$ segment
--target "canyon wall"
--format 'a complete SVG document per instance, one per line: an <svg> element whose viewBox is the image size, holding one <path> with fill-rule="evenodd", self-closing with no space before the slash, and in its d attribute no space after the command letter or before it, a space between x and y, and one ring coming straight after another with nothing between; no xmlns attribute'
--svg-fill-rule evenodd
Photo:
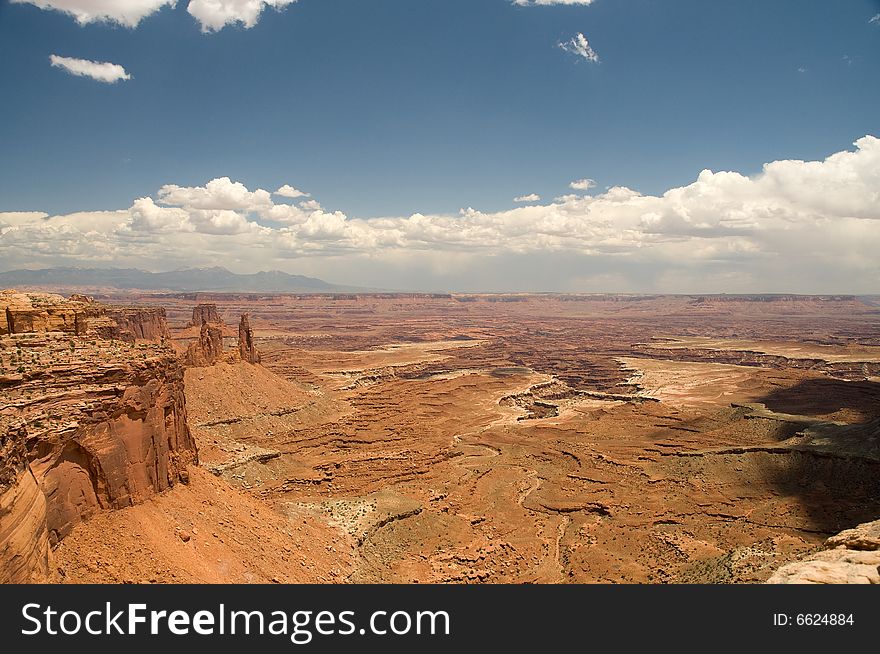
<svg viewBox="0 0 880 654"><path fill-rule="evenodd" d="M197 460L196 446L187 427L182 365L172 349L164 344L168 333L164 310L103 306L80 296L70 300L55 295L0 292L0 394L0 583L42 581L48 573L50 550L80 522L100 510L128 507L189 478L185 466Z"/></svg>
<svg viewBox="0 0 880 654"><path fill-rule="evenodd" d="M0 583L45 581L48 576L49 546L46 515L46 500L34 475L28 466L25 442L27 432L23 422L0 416Z"/></svg>

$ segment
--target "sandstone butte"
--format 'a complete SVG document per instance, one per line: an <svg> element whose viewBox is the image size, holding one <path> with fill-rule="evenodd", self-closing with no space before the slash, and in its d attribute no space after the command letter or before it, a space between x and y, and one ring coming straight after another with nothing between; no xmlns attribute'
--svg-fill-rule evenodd
<svg viewBox="0 0 880 654"><path fill-rule="evenodd" d="M192 318L186 327L200 327L204 322L212 325L223 325L218 310L217 305L212 303L201 303L194 307L192 311Z"/></svg>

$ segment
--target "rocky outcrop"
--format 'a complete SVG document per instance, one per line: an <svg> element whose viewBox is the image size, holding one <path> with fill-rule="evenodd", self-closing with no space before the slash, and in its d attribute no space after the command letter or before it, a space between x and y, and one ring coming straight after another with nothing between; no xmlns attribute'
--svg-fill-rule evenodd
<svg viewBox="0 0 880 654"><path fill-rule="evenodd" d="M19 293L13 290L0 291L0 336L10 335L55 332L76 335L92 335L109 340L119 340L131 343L144 342L159 342L170 337L164 308L149 308L102 305L83 295L74 295L68 300L59 295L43 293Z"/></svg>
<svg viewBox="0 0 880 654"><path fill-rule="evenodd" d="M192 367L213 366L223 355L223 335L221 326L203 321L198 339L190 344L185 354L186 365Z"/></svg>
<svg viewBox="0 0 880 654"><path fill-rule="evenodd" d="M52 331L57 332L75 333L83 327L77 324L77 314L84 314L85 306L78 303L68 303L61 296L48 294L19 293L13 290L0 291L0 336L11 334Z"/></svg>
<svg viewBox="0 0 880 654"><path fill-rule="evenodd" d="M261 360L260 355L254 344L253 332L249 324L249 314L245 313L241 315L239 326L238 345L239 353L241 360L253 364L258 364Z"/></svg>
<svg viewBox="0 0 880 654"><path fill-rule="evenodd" d="M826 545L833 548L843 547L850 550L863 551L880 551L880 520L861 524L854 528L842 531L838 534L827 539Z"/></svg>
<svg viewBox="0 0 880 654"><path fill-rule="evenodd" d="M25 442L27 432L23 422L0 417L0 583L29 582L44 582L48 575L49 546L45 497L27 462Z"/></svg>
<svg viewBox="0 0 880 654"><path fill-rule="evenodd" d="M50 548L64 538L79 522L98 511L133 505L187 478L186 465L197 460L196 446L187 427L182 367L174 351L160 341L166 327L163 312L106 306L51 296L49 301L29 294L30 309L19 296L2 308L13 316L11 333L0 336L0 547L0 581L15 582L38 581L46 575ZM5 302L11 295L0 293Z"/></svg>
<svg viewBox="0 0 880 654"><path fill-rule="evenodd" d="M788 564L782 567L768 579L767 583L792 584L880 584L880 520L849 529L827 539L826 546L830 548L813 554L802 560Z"/></svg>
<svg viewBox="0 0 880 654"><path fill-rule="evenodd" d="M223 324L219 314L217 305L212 303L202 303L193 308L191 321L186 327L200 327L203 323L216 324Z"/></svg>
<svg viewBox="0 0 880 654"><path fill-rule="evenodd" d="M143 342L159 342L170 339L170 335L164 308L116 307L107 307L105 315L116 325L109 332L103 334L105 338L116 339L134 343Z"/></svg>

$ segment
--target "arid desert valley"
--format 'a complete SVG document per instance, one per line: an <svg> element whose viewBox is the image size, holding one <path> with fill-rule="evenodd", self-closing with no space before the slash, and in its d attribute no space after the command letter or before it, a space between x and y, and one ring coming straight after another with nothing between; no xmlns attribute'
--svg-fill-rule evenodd
<svg viewBox="0 0 880 654"><path fill-rule="evenodd" d="M880 581L880 467L880 298L842 296L728 296L368 294L304 295L142 294L82 296L6 291L0 293L0 581L99 582L679 583L755 583L767 581Z"/></svg>

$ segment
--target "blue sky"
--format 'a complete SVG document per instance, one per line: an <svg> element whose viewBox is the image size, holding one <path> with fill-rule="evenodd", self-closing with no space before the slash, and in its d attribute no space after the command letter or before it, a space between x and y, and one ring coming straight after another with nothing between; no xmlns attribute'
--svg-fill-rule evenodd
<svg viewBox="0 0 880 654"><path fill-rule="evenodd" d="M349 221L374 217L455 216L468 207L490 215L517 207L512 198L537 193L544 205L571 192L570 181L594 179L593 195L621 186L651 197L692 184L703 169L758 175L765 163L784 160L819 160L852 147L857 138L880 133L880 20L880 1L813 1L597 0L587 5L518 6L509 0L300 0L277 10L267 7L251 29L237 22L205 34L183 0L144 17L134 29L101 20L81 25L68 14L34 6L66 3L1 1L0 17L0 212L36 211L54 215L128 209L137 198L154 197L165 184L195 189L225 176L251 190L294 185ZM273 267L330 274L348 257L346 277L380 265L375 248L407 260L415 249L407 242L371 244L374 251L328 248L321 229L321 265L300 233L292 251L272 254ZM131 78L108 84L50 65L50 55L119 64ZM610 253L585 246L566 248L549 242L542 255L560 248L577 253L590 270ZM208 209L238 211L255 225L272 227L272 221L254 207L213 205ZM599 59L593 62L559 46L582 33ZM419 284L442 287L454 279L427 267ZM547 285L575 291L573 272ZM47 246L35 265L64 261ZM256 262L232 256L232 267L249 268ZM139 262L144 267L161 268L173 258ZM96 6L102 2L68 0L67 5ZM505 259L516 247L488 252ZM388 282L399 268L369 281ZM628 288L625 274L608 284ZM485 279L505 279L504 266ZM223 252L220 243L205 251Z"/></svg>

